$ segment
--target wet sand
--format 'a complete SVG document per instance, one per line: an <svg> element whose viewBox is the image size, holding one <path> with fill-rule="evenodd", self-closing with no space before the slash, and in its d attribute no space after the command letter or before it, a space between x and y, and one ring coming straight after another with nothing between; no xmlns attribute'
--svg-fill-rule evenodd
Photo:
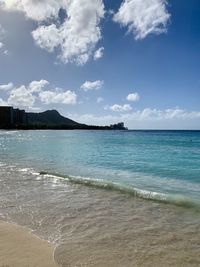
<svg viewBox="0 0 200 267"><path fill-rule="evenodd" d="M58 265L54 262L53 258L54 246L46 241L42 240L38 238L34 235L29 232L26 228L0 221L0 267L28 267L26 266L33 267L58 267Z"/></svg>
<svg viewBox="0 0 200 267"><path fill-rule="evenodd" d="M38 174L31 169L20 169L8 166L0 169L0 218L5 221L11 221L32 230L35 235L50 242L50 244L37 238L25 228L17 227L0 223L0 267L46 267L56 266L53 262L53 244L57 244L54 254L55 261L62 267L169 267L200 267L200 214L198 210L147 200L110 190L104 190L79 184L73 184L66 180Z"/></svg>

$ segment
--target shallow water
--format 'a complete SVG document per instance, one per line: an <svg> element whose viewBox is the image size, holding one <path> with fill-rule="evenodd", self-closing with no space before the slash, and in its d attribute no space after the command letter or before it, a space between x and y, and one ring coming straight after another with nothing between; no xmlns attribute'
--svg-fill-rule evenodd
<svg viewBox="0 0 200 267"><path fill-rule="evenodd" d="M1 156L0 161L0 218L30 227L38 235L58 245L55 251L55 259L62 266L163 266L200 266L200 214L198 206L191 207L184 204L178 207L176 202L168 203L152 200L148 200L126 191L124 187L135 188L169 196L180 196L187 200L199 201L199 157L200 136L199 132L130 132L79 132L73 131L67 132L49 131L1 132L0 137ZM44 174L40 175L39 171L46 171L50 175ZM124 190L116 190L112 183L118 187ZM89 179L89 184L81 181ZM171 157L175 150L176 157ZM166 157L162 157L164 150ZM184 164L180 165L183 160Z"/></svg>

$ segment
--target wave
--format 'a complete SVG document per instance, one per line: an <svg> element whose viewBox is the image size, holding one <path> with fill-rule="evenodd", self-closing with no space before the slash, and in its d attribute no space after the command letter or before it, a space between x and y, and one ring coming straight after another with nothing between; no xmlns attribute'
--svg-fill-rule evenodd
<svg viewBox="0 0 200 267"><path fill-rule="evenodd" d="M7 130L9 131L2 129L0 129L0 134L4 135L3 134L5 135L6 134L14 134L20 132L17 130Z"/></svg>
<svg viewBox="0 0 200 267"><path fill-rule="evenodd" d="M194 208L200 211L200 202L196 200L186 197L182 195L171 194L167 194L141 189L134 187L130 187L117 183L98 179L94 179L77 176L61 175L60 174L41 171L39 174L45 176L45 177L61 179L69 181L70 183L84 185L84 186L93 187L98 189L102 189L111 191L115 191L123 194L127 194L134 197L138 197L143 199L155 201L164 203L168 204L172 204L178 206L189 208Z"/></svg>

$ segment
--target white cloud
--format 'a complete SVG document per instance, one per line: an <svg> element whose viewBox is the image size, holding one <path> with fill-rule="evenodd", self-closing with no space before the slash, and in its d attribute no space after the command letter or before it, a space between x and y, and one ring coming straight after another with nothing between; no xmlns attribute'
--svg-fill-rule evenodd
<svg viewBox="0 0 200 267"><path fill-rule="evenodd" d="M129 120L146 121L156 121L167 120L171 120L182 119L180 120L191 119L200 118L200 113L199 111L195 111L189 112L185 110L178 108L161 110L157 109L145 108L145 109L140 111L140 110L134 112L130 114L128 114L126 118Z"/></svg>
<svg viewBox="0 0 200 267"><path fill-rule="evenodd" d="M5 55L9 55L9 51L6 49L4 49L5 45L4 40L6 36L6 32L5 30L1 25L0 23L0 51L1 49L0 53L1 52ZM1 7L1 1L0 3L0 9Z"/></svg>
<svg viewBox="0 0 200 267"><path fill-rule="evenodd" d="M98 97L97 99L97 103L100 103L104 101L105 100L101 97Z"/></svg>
<svg viewBox="0 0 200 267"><path fill-rule="evenodd" d="M126 26L128 27L128 31L134 34L136 40L145 38L149 34L153 33L158 34L165 33L167 30L166 26L168 21L169 21L170 15L167 10L166 5L167 7L167 0L124 0L120 7L119 11L113 17L114 21L125 27Z"/></svg>
<svg viewBox="0 0 200 267"><path fill-rule="evenodd" d="M0 48L1 50L4 46L4 43L2 42L4 38L5 34L5 30L4 29L1 25L0 23Z"/></svg>
<svg viewBox="0 0 200 267"><path fill-rule="evenodd" d="M8 106L8 103L1 98L0 99L0 106Z"/></svg>
<svg viewBox="0 0 200 267"><path fill-rule="evenodd" d="M30 110L38 109L39 108L34 106L36 100L40 100L42 103L46 104L57 103L73 105L76 104L77 100L77 96L75 92L69 90L65 91L59 88L54 88L50 91L51 90L44 90L45 86L49 85L49 81L42 79L38 81L33 81L28 84L30 85L24 86L26 85L22 85L19 87L14 87L13 83L9 83L4 85L0 85L0 90L4 90L8 93L8 97L6 101L0 99L0 104L3 105L7 104L10 105L17 107L23 108L27 108Z"/></svg>
<svg viewBox="0 0 200 267"><path fill-rule="evenodd" d="M8 50L4 50L3 54L4 52L4 55L9 55L10 54Z"/></svg>
<svg viewBox="0 0 200 267"><path fill-rule="evenodd" d="M101 47L95 51L94 56L94 60L97 60L101 58L102 56L103 58L104 48L105 47Z"/></svg>
<svg viewBox="0 0 200 267"><path fill-rule="evenodd" d="M58 104L65 104L72 105L76 104L77 96L75 92L69 90L64 92L60 89L56 89L55 91L44 91L39 93L40 101L46 104L53 104L51 103Z"/></svg>
<svg viewBox="0 0 200 267"><path fill-rule="evenodd" d="M35 29L32 33L33 38L38 46L52 53L56 47L59 52L59 59L65 63L72 62L80 65L84 65L94 53L95 47L98 42L101 38L100 20L104 17L104 5L102 0L70 0L48 1L42 1L43 5L48 6L48 12L41 11L42 8L40 4L34 3L35 10L41 12L37 19L37 13L36 15L33 9L31 12L32 1L24 0L24 2L26 9L20 5L20 10L24 11L27 16L34 19L47 22ZM61 7L65 10L67 15L64 22L60 24L55 24L53 23L48 25L48 18L53 16L59 21L58 14Z"/></svg>
<svg viewBox="0 0 200 267"><path fill-rule="evenodd" d="M87 81L81 85L81 89L83 89L85 91L94 90L98 90L103 86L104 82L105 81L99 80L95 81L91 82L93 81Z"/></svg>
<svg viewBox="0 0 200 267"><path fill-rule="evenodd" d="M14 86L13 83L10 82L10 83L2 85L0 85L0 90L4 91L8 91L12 89L13 89Z"/></svg>
<svg viewBox="0 0 200 267"><path fill-rule="evenodd" d="M86 124L103 125L108 125L122 121L131 129L200 129L199 124L200 126L200 111L189 111L177 108L172 109L174 108L163 110L147 108L143 110L139 110L129 113L114 115L106 114L108 115L99 116L92 114L67 114L67 116L76 121L76 120Z"/></svg>
<svg viewBox="0 0 200 267"><path fill-rule="evenodd" d="M38 81L32 81L29 85L28 87L29 91L33 93L34 92L40 92L45 86L49 84L50 83L46 80L42 80Z"/></svg>
<svg viewBox="0 0 200 267"><path fill-rule="evenodd" d="M32 33L33 38L38 46L52 53L56 49L59 59L65 63L72 62L81 65L85 64L90 58L94 57L96 45L101 38L101 33L100 22L104 15L104 5L103 0L40 0L42 1L34 0L3 0L4 5L4 9L11 11L19 11L24 13L26 17L37 22L38 26ZM61 9L65 11L66 15L63 22L59 19L59 12ZM101 52L100 50L97 56L100 56Z"/></svg>
<svg viewBox="0 0 200 267"><path fill-rule="evenodd" d="M52 24L48 26L41 26L32 32L32 35L38 46L42 48L47 50L49 52L53 52L56 47L60 45L63 41L61 37L60 32L55 24Z"/></svg>
<svg viewBox="0 0 200 267"><path fill-rule="evenodd" d="M52 18L57 18L58 16L59 11L62 6L62 2L67 2L69 1L53 0L7 0L3 0L5 9L13 11L19 11L24 13L28 18L38 21L43 21Z"/></svg>
<svg viewBox="0 0 200 267"><path fill-rule="evenodd" d="M140 97L138 93L136 92L134 93L127 94L129 95L126 97L127 100L130 101L134 102L139 101Z"/></svg>
<svg viewBox="0 0 200 267"><path fill-rule="evenodd" d="M8 99L8 104L11 105L18 107L31 107L33 106L35 102L35 98L24 85L23 85L18 88L14 88L14 89L10 91Z"/></svg>
<svg viewBox="0 0 200 267"><path fill-rule="evenodd" d="M105 109L108 109L112 111L119 112L129 111L132 110L132 106L131 108L130 104L126 104L122 105L114 104L114 105L106 107Z"/></svg>

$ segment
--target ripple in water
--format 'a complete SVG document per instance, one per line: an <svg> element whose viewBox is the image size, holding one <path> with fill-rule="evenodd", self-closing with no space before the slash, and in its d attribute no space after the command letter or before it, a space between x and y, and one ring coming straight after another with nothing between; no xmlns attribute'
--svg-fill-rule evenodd
<svg viewBox="0 0 200 267"><path fill-rule="evenodd" d="M16 166L9 166L1 165L0 210L4 220L12 221L30 228L39 236L56 244L55 259L62 266L87 266L91 267L114 266L124 267L141 266L200 266L199 256L200 242L200 213L194 210L142 199L113 191L104 190L79 184L73 184L66 180L41 175L32 168L26 168L20 169Z"/></svg>

